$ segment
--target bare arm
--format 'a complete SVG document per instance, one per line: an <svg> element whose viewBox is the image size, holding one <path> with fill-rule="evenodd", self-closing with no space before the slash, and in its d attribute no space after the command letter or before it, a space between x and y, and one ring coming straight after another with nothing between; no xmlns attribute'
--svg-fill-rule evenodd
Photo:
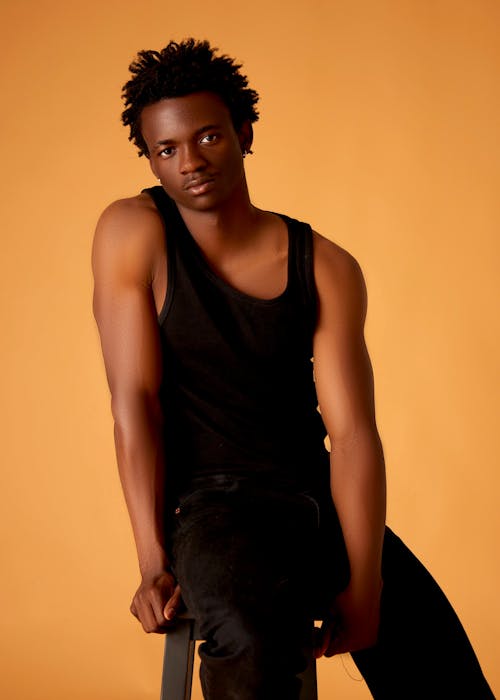
<svg viewBox="0 0 500 700"><path fill-rule="evenodd" d="M386 483L384 457L375 417L373 372L364 337L367 297L362 272L356 260L348 253L326 239L315 236L315 275L319 301L319 316L314 341L314 365L317 393L321 414L331 442L331 489L346 544L351 572L350 582L346 590L339 595L335 604L339 627L335 639L324 639L323 650L327 655L368 647L375 643L378 628L381 586L381 561L386 509Z"/></svg>
<svg viewBox="0 0 500 700"><path fill-rule="evenodd" d="M119 473L132 526L143 583L132 603L131 610L140 619L146 631L158 631L157 627L165 623L164 614L165 603L173 594L173 577L168 571L169 564L165 547L164 516L164 480L163 419L159 398L161 375L161 351L155 306L151 287L153 264L153 242L158 218L139 198L112 203L102 214L97 225L92 248L92 266L94 278L93 312L98 326L107 378L111 394L111 407L114 420L114 436Z"/></svg>

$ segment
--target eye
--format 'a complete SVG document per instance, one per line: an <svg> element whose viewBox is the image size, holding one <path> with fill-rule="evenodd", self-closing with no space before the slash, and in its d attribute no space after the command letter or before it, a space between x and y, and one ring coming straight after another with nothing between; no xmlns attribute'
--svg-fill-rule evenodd
<svg viewBox="0 0 500 700"><path fill-rule="evenodd" d="M167 146L159 152L160 157L167 158L174 154L174 147L170 146Z"/></svg>
<svg viewBox="0 0 500 700"><path fill-rule="evenodd" d="M200 143L210 144L210 145L215 143L219 140L219 135L214 133L209 133L211 134L207 134L200 139Z"/></svg>

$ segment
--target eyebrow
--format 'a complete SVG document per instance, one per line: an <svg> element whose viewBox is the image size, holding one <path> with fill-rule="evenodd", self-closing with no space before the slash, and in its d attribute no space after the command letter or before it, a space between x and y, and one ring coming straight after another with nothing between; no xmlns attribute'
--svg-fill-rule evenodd
<svg viewBox="0 0 500 700"><path fill-rule="evenodd" d="M204 132L215 129L221 129L220 125L216 124L209 124L201 127L195 131L194 135L197 136L201 135ZM173 139L163 139L156 142L154 146L159 146L171 144L176 141Z"/></svg>

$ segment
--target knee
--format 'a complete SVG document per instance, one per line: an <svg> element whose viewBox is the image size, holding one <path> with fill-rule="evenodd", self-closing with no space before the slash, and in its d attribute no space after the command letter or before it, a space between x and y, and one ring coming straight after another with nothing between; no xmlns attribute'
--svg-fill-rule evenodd
<svg viewBox="0 0 500 700"><path fill-rule="evenodd" d="M237 613L226 611L221 613L216 620L200 620L200 627L201 635L205 641L200 648L200 654L219 658L230 658L245 657L248 663L252 658L256 662L262 658L265 642L265 635L252 625L247 622Z"/></svg>

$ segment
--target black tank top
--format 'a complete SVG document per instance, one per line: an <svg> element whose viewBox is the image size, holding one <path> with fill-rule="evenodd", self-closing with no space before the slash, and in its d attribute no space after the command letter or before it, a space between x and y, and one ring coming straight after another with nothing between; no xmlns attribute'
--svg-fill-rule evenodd
<svg viewBox="0 0 500 700"><path fill-rule="evenodd" d="M160 186L142 190L151 196L164 220L168 263L167 293L158 318L163 354L162 406L165 418L165 443L167 472L176 491L183 490L193 477L216 474L245 476L302 490L314 490L328 478L329 462L324 443L325 429L318 411L313 375L312 340L316 319L316 296L313 273L312 232L309 225L280 214L288 228L288 279L285 291L278 297L265 301L237 291L213 272L183 221L175 203Z"/></svg>

